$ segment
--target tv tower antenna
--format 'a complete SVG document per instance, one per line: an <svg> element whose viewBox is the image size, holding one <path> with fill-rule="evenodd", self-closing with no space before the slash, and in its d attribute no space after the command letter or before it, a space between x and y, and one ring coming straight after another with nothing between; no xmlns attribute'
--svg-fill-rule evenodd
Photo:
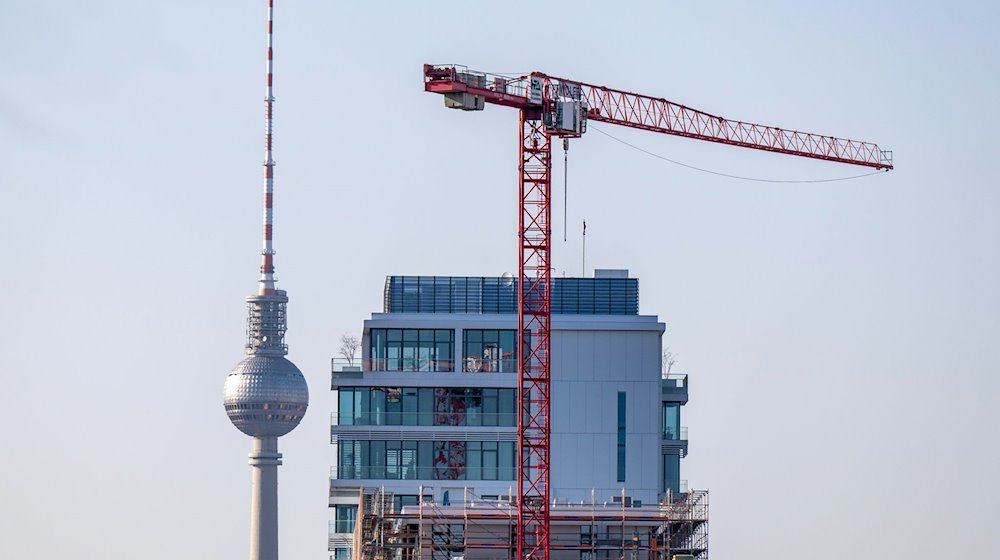
<svg viewBox="0 0 1000 560"><path fill-rule="evenodd" d="M273 0L267 0L267 41L266 62L264 195L263 244L258 293L245 298L248 308L246 356L226 378L224 389L224 406L230 420L239 430L253 438L249 461L252 471L251 529L250 560L278 560L277 467L282 464L282 454L278 452L277 438L288 433L300 423L308 406L308 387L300 370L286 358L288 348L285 343L287 292L275 288L273 255L273 193L274 163L272 154L273 80Z"/></svg>
<svg viewBox="0 0 1000 560"><path fill-rule="evenodd" d="M265 153L264 170L265 182L264 205L263 246L259 295L272 295L275 291L273 256L273 178L274 164L272 150L273 112L273 0L268 0L267 21L266 80L265 111Z"/></svg>

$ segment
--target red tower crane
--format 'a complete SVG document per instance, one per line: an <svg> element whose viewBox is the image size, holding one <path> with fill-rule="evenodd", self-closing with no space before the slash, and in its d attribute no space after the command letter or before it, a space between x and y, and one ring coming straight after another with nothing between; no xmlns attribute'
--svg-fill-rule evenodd
<svg viewBox="0 0 1000 560"><path fill-rule="evenodd" d="M425 91L444 94L446 107L467 110L483 110L486 103L518 108L520 136L518 302L519 311L518 472L517 560L549 560L550 430L551 222L551 137L569 138L582 136L590 120L742 147L863 166L879 170L892 170L892 153L871 143L802 132L723 118L663 99L556 77L537 72L515 78L474 71L455 65L424 65Z"/></svg>

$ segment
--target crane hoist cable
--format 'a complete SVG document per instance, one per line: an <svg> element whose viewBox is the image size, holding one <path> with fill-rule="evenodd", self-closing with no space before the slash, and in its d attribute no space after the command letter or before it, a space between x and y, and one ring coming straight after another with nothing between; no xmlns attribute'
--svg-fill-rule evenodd
<svg viewBox="0 0 1000 560"><path fill-rule="evenodd" d="M569 141L568 137L563 139L564 161L564 242L567 242L568 218L568 155Z"/></svg>
<svg viewBox="0 0 1000 560"><path fill-rule="evenodd" d="M825 183L850 180L861 178L882 173L888 170L879 170L868 173L857 175L844 177L823 179L807 180L786 180L758 178L729 174L698 167L668 158L635 145L612 135L590 124L590 128L601 134L626 146L656 158L693 170L710 174L740 180L768 183L802 184L817 183Z"/></svg>

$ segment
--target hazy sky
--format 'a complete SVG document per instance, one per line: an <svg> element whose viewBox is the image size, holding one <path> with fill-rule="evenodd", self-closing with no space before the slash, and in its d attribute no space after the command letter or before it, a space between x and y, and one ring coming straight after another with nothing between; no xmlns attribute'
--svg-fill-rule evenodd
<svg viewBox="0 0 1000 560"><path fill-rule="evenodd" d="M995 2L574 2L279 2L276 11L276 268L290 301L290 357L306 374L313 398L303 425L281 441L281 548L284 559L326 559L329 464L329 362L342 332L360 332L362 319L381 308L384 277L390 274L493 275L516 269L516 112L494 106L479 114L445 110L440 97L422 92L421 64L454 62L490 72L537 71L656 95L729 117L876 142L895 151L895 172L831 184L767 184L736 181L673 166L591 132L570 150L569 240L554 247L558 275L580 273L580 220L587 219L587 266L628 268L640 279L641 313L661 316L679 369L690 374L691 400L682 417L692 439L681 477L712 492L711 553L714 558L993 557L999 545L1000 403L1000 194L995 134L1000 125L997 8ZM248 556L250 441L232 426L222 410L222 381L243 355L245 296L255 291L259 259L263 139L264 1L89 2L4 0L0 26L0 139L4 253L0 370L5 384L0 469L0 558L241 559ZM857 168L597 125L653 153L721 172L774 179L818 179L859 174ZM562 232L561 189L555 227Z"/></svg>

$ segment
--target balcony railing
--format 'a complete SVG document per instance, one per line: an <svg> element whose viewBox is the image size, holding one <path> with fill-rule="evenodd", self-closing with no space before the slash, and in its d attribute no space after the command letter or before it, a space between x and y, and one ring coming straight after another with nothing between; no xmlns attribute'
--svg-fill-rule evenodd
<svg viewBox="0 0 1000 560"><path fill-rule="evenodd" d="M508 358L484 359L477 356L466 356L462 362L463 372L484 373L511 372L516 374L518 365L516 358Z"/></svg>
<svg viewBox="0 0 1000 560"><path fill-rule="evenodd" d="M331 426L364 426L369 427L394 426L452 426L493 427L516 427L516 415L515 411L499 413L485 413L467 409L463 412L385 412L371 412L342 417L337 413L331 413Z"/></svg>
<svg viewBox="0 0 1000 560"><path fill-rule="evenodd" d="M455 360L436 360L421 358L377 359L358 358L348 359L340 357L331 358L331 369L332 373L351 372L377 372L392 371L415 372L455 372Z"/></svg>
<svg viewBox="0 0 1000 560"><path fill-rule="evenodd" d="M329 527L328 531L330 535L339 534L352 534L355 529L355 520L352 519L348 520L341 520L329 521Z"/></svg>
<svg viewBox="0 0 1000 560"><path fill-rule="evenodd" d="M666 386L673 386L680 389L687 389L687 374L668 373L664 372L661 375L661 379L664 381Z"/></svg>
<svg viewBox="0 0 1000 560"><path fill-rule="evenodd" d="M445 463L435 466L418 466L411 463L400 465L347 465L336 467L331 467L331 480L375 480L453 480L494 481L511 481L515 479L515 469L513 465L504 467L453 466Z"/></svg>
<svg viewBox="0 0 1000 560"><path fill-rule="evenodd" d="M499 373L503 372L516 373L518 364L516 358L490 359L484 359L472 356L461 359L457 364L454 360L434 360L422 358L374 359L359 358L348 359L341 357L331 358L331 373L354 372L383 372L390 371L413 372L455 372L457 365L461 372L474 373Z"/></svg>
<svg viewBox="0 0 1000 560"><path fill-rule="evenodd" d="M662 433L662 440L688 440L688 427L682 426L678 428L672 427L665 428Z"/></svg>

